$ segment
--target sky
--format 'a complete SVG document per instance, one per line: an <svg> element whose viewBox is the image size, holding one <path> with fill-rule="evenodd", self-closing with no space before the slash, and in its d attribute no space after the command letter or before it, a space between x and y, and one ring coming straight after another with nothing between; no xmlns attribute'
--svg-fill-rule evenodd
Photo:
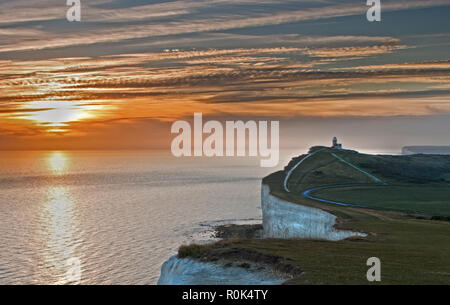
<svg viewBox="0 0 450 305"><path fill-rule="evenodd" d="M369 22L366 17L367 6L364 0L313 0L309 1L251 0L132 1L126 0L81 0L81 22L68 22L65 15L69 7L62 0L0 0L0 150L31 149L169 149L171 140L170 127L175 120L192 120L193 112L202 112L205 120L280 120L281 147L296 148L328 143L333 136L339 136L347 147L400 149L404 145L450 145L450 0L382 0L381 22Z"/></svg>

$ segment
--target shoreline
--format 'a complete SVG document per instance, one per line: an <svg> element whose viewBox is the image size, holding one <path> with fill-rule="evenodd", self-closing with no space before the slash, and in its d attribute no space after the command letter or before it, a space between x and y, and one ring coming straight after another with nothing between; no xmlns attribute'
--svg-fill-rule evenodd
<svg viewBox="0 0 450 305"><path fill-rule="evenodd" d="M261 183L261 202L263 213L262 224L227 224L216 226L213 233L214 238L220 238L219 242L203 245L197 249L194 245L180 247L178 254L173 256L162 265L158 285L179 285L183 284L192 285L229 285L233 284L250 285L270 285L289 284L289 280L301 276L303 270L293 262L279 256L264 254L260 252L236 248L228 246L228 241L239 239L247 240L252 239L279 238L285 239L296 238L313 238L333 241L345 239L351 237L364 237L368 235L362 233L337 229L337 216L321 210L286 201L271 194L268 184ZM288 205L287 210L282 210Z"/></svg>

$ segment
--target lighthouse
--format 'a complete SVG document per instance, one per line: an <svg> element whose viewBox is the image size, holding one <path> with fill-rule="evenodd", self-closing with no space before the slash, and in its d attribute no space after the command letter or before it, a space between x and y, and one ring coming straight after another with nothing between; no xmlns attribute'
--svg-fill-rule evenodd
<svg viewBox="0 0 450 305"><path fill-rule="evenodd" d="M342 144L338 143L337 137L334 137L332 143L332 147L330 148L335 149L341 150L342 148Z"/></svg>

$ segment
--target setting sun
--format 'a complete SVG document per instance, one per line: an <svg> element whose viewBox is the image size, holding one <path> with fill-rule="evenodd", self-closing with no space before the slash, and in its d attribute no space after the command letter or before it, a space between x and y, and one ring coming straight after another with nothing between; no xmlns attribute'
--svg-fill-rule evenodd
<svg viewBox="0 0 450 305"><path fill-rule="evenodd" d="M47 132L64 132L70 123L94 117L95 115L93 112L102 108L101 106L95 105L87 105L84 103L77 101L34 101L26 104L22 107L32 111L25 114L19 118L35 121L39 125L47 127Z"/></svg>

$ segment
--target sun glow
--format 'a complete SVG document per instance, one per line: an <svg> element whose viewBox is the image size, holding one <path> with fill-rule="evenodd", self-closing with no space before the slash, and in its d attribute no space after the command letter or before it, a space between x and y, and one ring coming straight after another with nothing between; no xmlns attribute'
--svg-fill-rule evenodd
<svg viewBox="0 0 450 305"><path fill-rule="evenodd" d="M95 117L94 111L103 108L98 105L89 105L84 102L74 101L34 101L23 105L28 110L32 110L32 112L28 112L21 117L22 118L32 120L38 124L47 127L47 132L63 132L67 130L69 123Z"/></svg>

